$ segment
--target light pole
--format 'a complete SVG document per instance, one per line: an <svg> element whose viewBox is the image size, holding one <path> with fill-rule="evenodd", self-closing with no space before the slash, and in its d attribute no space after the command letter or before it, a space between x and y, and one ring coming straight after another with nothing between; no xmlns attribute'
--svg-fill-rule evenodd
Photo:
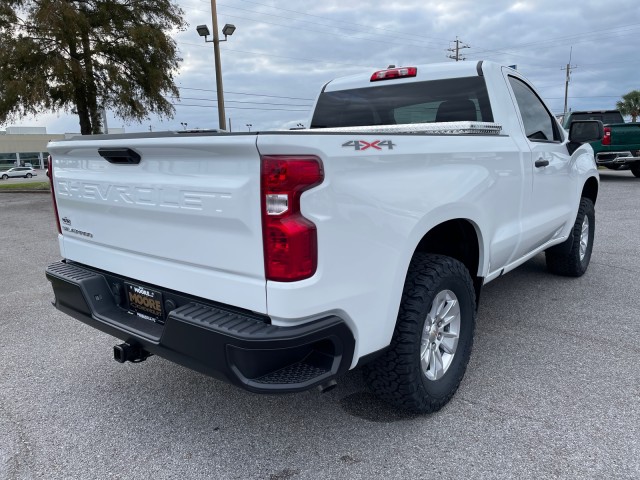
<svg viewBox="0 0 640 480"><path fill-rule="evenodd" d="M207 25L199 25L196 29L199 35L205 37L205 42L212 42L214 45L215 69L218 107L219 125L219 129L226 130L226 120L224 102L222 77L220 55L219 43L227 40L227 37L233 34L236 28L233 24L225 24L222 31L225 37L224 40L219 39L218 28L216 2L215 0L211 0L213 33L213 40L206 40L210 33Z"/></svg>
<svg viewBox="0 0 640 480"><path fill-rule="evenodd" d="M246 124L247 127L249 132L251 131L251 127L254 125L251 124Z"/></svg>
<svg viewBox="0 0 640 480"><path fill-rule="evenodd" d="M181 126L183 126L183 129L186 130L187 128L187 123L185 122L180 122Z"/></svg>

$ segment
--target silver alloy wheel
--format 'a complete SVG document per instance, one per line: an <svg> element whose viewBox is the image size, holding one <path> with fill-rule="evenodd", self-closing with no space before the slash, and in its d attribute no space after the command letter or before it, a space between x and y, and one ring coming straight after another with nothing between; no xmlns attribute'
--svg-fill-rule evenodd
<svg viewBox="0 0 640 480"><path fill-rule="evenodd" d="M443 377L450 366L456 352L460 331L461 316L459 302L454 292L446 289L437 294L432 303L431 309L425 320L421 341L420 359L422 371L428 380L437 380Z"/></svg>
<svg viewBox="0 0 640 480"><path fill-rule="evenodd" d="M579 256L581 263L584 259L586 254L589 238L589 220L587 215L585 215L584 218L581 229Z"/></svg>

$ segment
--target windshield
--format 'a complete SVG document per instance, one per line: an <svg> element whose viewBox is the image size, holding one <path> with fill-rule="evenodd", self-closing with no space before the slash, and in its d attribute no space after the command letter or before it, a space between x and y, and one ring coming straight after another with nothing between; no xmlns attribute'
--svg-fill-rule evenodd
<svg viewBox="0 0 640 480"><path fill-rule="evenodd" d="M372 87L321 93L313 117L311 128L321 128L442 122L463 121L475 121L492 122L493 118L484 77L471 77L407 83L379 85Z"/></svg>

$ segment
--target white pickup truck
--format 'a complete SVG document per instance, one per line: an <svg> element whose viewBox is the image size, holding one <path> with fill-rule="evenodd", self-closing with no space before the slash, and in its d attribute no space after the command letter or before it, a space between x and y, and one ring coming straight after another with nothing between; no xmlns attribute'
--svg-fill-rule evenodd
<svg viewBox="0 0 640 480"><path fill-rule="evenodd" d="M570 133L564 131L528 81L517 71L489 62L461 62L381 70L334 80L321 88L308 130L248 133L170 132L151 134L91 136L49 143L50 174L62 261L46 268L58 309L125 342L113 348L116 360L138 362L154 354L255 392L290 392L334 386L336 377L360 365L371 389L393 405L418 412L432 412L442 407L454 394L464 374L472 349L476 311L482 286L544 251L550 272L579 277L587 270L592 250L599 179L590 142L603 137L600 121L573 122Z"/></svg>

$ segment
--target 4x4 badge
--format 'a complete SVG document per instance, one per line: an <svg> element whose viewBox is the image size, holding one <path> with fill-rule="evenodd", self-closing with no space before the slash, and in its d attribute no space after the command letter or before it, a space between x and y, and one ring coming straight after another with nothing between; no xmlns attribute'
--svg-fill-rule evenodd
<svg viewBox="0 0 640 480"><path fill-rule="evenodd" d="M395 145L391 140L376 140L372 142L368 142L363 140L351 140L353 141L348 141L342 144L342 147L352 147L358 151L363 151L372 148L376 150L382 150L385 146L388 150L392 150Z"/></svg>

